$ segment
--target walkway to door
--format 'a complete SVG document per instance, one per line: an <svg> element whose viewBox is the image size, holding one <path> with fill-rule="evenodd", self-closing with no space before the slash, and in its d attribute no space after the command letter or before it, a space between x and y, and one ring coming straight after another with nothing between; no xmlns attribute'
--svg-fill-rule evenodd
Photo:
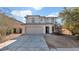
<svg viewBox="0 0 79 59"><path fill-rule="evenodd" d="M1 49L0 50L3 51L48 51L49 49L46 43L43 35L23 35L21 36L16 38L13 40L17 40L16 41Z"/></svg>

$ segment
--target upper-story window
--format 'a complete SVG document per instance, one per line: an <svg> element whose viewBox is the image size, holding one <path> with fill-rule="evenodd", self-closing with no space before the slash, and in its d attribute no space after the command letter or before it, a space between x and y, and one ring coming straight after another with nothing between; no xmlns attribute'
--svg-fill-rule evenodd
<svg viewBox="0 0 79 59"><path fill-rule="evenodd" d="M45 18L45 23L48 23L48 18Z"/></svg>
<svg viewBox="0 0 79 59"><path fill-rule="evenodd" d="M33 17L28 17L28 19L33 19Z"/></svg>
<svg viewBox="0 0 79 59"><path fill-rule="evenodd" d="M34 19L32 17L31 22L32 23L34 23Z"/></svg>
<svg viewBox="0 0 79 59"><path fill-rule="evenodd" d="M39 23L40 19L39 17L34 17L34 23Z"/></svg>
<svg viewBox="0 0 79 59"><path fill-rule="evenodd" d="M45 18L44 17L41 19L42 23L45 23Z"/></svg>
<svg viewBox="0 0 79 59"><path fill-rule="evenodd" d="M42 18L40 18L39 21L39 23L42 23Z"/></svg>

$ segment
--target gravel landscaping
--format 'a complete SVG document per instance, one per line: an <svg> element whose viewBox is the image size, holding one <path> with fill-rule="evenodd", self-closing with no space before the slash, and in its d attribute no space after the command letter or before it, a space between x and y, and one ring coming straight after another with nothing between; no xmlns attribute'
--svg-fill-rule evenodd
<svg viewBox="0 0 79 59"><path fill-rule="evenodd" d="M47 34L49 35L45 35L45 39L47 43L49 48L51 49L54 48L54 49L61 48L79 48L79 40L76 40L75 37L71 36L68 36L64 35L66 36L62 35L56 35L52 34L54 35Z"/></svg>

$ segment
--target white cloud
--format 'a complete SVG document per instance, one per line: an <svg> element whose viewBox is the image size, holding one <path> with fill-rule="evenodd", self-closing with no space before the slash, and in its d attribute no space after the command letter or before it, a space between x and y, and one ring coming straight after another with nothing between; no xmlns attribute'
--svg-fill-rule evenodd
<svg viewBox="0 0 79 59"><path fill-rule="evenodd" d="M26 20L24 17L28 15L32 15L32 11L30 10L13 10L11 13L13 17L20 21L24 22L25 24Z"/></svg>
<svg viewBox="0 0 79 59"><path fill-rule="evenodd" d="M44 7L32 7L36 10L40 10Z"/></svg>
<svg viewBox="0 0 79 59"><path fill-rule="evenodd" d="M24 23L26 23L26 19L24 17L21 21Z"/></svg>
<svg viewBox="0 0 79 59"><path fill-rule="evenodd" d="M32 15L32 11L30 10L14 10L10 13L14 16L16 16L23 17L27 15Z"/></svg>
<svg viewBox="0 0 79 59"><path fill-rule="evenodd" d="M48 17L56 17L60 14L58 12L56 13L52 13L47 16Z"/></svg>

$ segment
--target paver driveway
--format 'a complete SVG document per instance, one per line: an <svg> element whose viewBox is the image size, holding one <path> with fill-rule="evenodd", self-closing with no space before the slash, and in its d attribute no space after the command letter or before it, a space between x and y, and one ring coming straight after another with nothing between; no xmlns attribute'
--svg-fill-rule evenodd
<svg viewBox="0 0 79 59"><path fill-rule="evenodd" d="M49 49L46 43L43 35L23 35L21 36L16 38L13 40L17 40L16 41L1 49L0 50L3 51L48 51Z"/></svg>

